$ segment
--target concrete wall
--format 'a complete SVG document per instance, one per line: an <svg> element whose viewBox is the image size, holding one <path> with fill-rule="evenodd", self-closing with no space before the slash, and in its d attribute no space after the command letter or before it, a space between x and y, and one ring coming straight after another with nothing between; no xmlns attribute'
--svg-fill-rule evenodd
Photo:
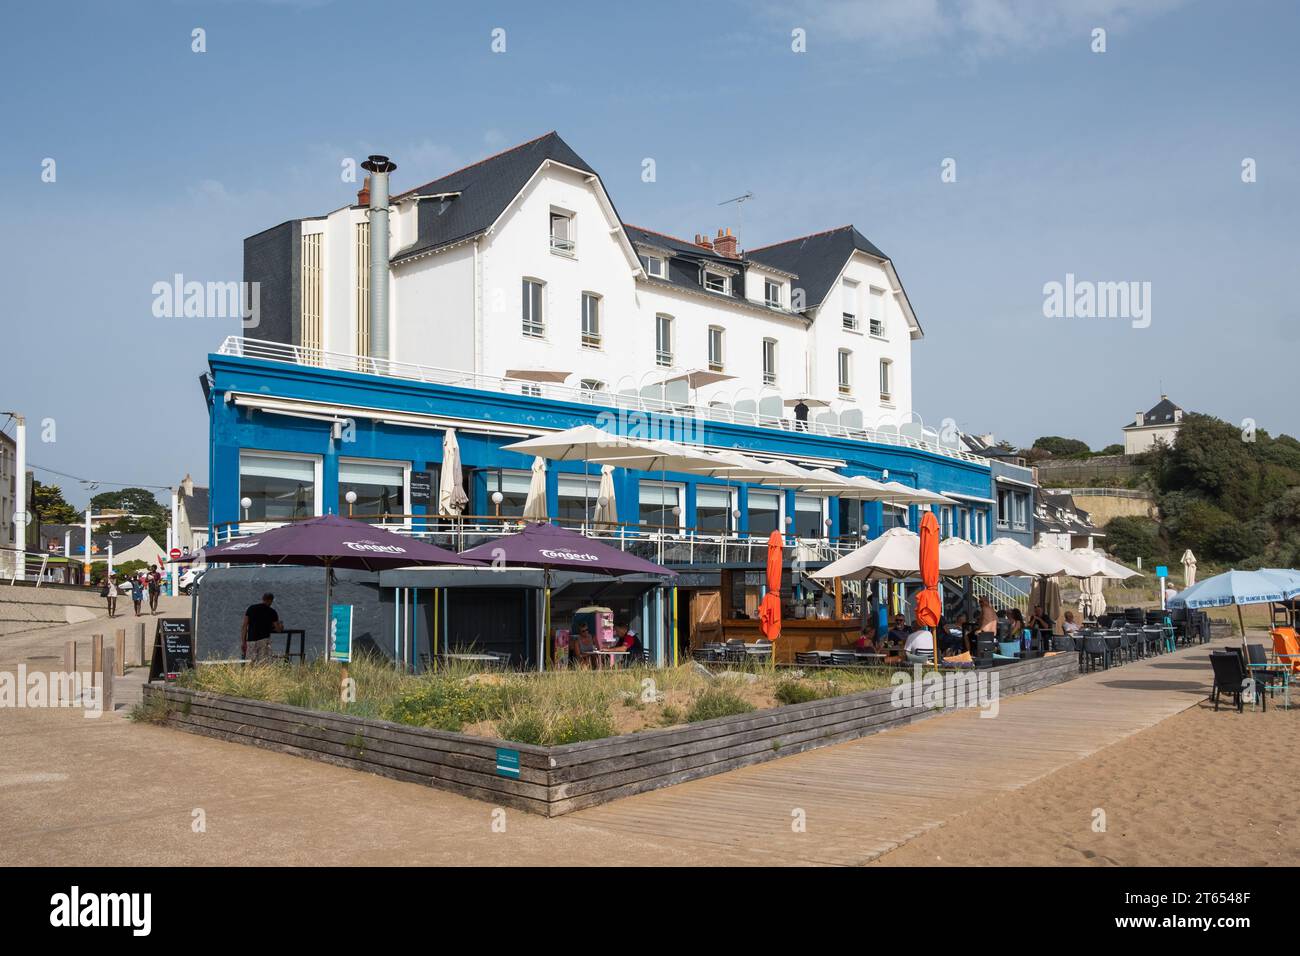
<svg viewBox="0 0 1300 956"><path fill-rule="evenodd" d="M1088 459L1045 461L1036 463L1040 485L1044 487L1059 488L1101 480L1125 481L1140 474L1143 470L1130 455L1100 456Z"/></svg>
<svg viewBox="0 0 1300 956"><path fill-rule="evenodd" d="M1095 525L1100 528L1116 517L1142 517L1159 519L1159 511L1155 499L1150 493L1134 490L1122 489L1076 488L1069 489L1077 506L1090 514Z"/></svg>
<svg viewBox="0 0 1300 956"><path fill-rule="evenodd" d="M198 659L239 658L241 621L247 606L259 602L263 593L270 591L276 596L273 604L286 628L303 628L306 632L306 649L309 661L323 653L325 646L325 597L324 568L276 567L213 567L204 575L193 605L197 617ZM392 604L380 594L377 573L337 570L332 603L354 605L354 650L368 646L392 657ZM272 645L277 654L284 653L284 636L274 636Z"/></svg>
<svg viewBox="0 0 1300 956"><path fill-rule="evenodd" d="M0 584L0 636L8 634L58 626L91 620L107 614L107 603L98 596L98 589L88 588L82 589L22 586Z"/></svg>

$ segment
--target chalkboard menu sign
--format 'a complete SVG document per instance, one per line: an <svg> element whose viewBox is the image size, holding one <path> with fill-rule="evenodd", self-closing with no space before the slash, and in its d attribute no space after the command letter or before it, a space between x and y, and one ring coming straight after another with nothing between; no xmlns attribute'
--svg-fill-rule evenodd
<svg viewBox="0 0 1300 956"><path fill-rule="evenodd" d="M190 618L162 618L158 620L150 669L149 681L153 681L158 679L175 680L181 671L194 666L194 647Z"/></svg>
<svg viewBox="0 0 1300 956"><path fill-rule="evenodd" d="M432 499L432 479L431 472L427 470L411 470L410 475L411 506L428 506Z"/></svg>

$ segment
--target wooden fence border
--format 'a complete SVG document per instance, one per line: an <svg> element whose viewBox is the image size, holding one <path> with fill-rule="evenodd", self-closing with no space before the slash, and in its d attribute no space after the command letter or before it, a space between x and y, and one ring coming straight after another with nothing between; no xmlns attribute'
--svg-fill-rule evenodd
<svg viewBox="0 0 1300 956"><path fill-rule="evenodd" d="M456 792L462 795L553 817L627 796L865 736L940 713L942 708L894 704L890 687L657 730L553 747L534 746L268 702L217 695L155 682L144 687L146 704L160 697L166 702L166 723L179 729ZM1023 694L1078 676L1078 658L1071 652L995 668L998 679L999 698ZM507 751L505 766L498 766L502 750Z"/></svg>

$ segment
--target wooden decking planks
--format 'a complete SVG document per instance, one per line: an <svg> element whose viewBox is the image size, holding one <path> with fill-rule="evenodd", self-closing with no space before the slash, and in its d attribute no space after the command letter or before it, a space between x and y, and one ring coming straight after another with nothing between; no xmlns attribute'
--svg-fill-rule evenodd
<svg viewBox="0 0 1300 956"><path fill-rule="evenodd" d="M951 713L861 739L578 811L571 819L588 827L661 839L743 848L758 863L853 865L868 861L996 794L1021 787L1076 760L1192 706L1207 695L1210 675L1207 645L1098 672L1022 696L1003 699L997 718L981 718L977 709ZM806 833L793 830L796 808L805 814Z"/></svg>

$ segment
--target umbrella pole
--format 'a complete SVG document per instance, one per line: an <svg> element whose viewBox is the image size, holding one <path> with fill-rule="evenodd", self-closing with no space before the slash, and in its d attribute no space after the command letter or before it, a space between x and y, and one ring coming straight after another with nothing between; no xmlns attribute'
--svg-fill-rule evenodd
<svg viewBox="0 0 1300 956"><path fill-rule="evenodd" d="M1244 649L1246 642L1246 633L1244 625L1244 620L1241 603L1237 605L1242 644Z"/></svg>
<svg viewBox="0 0 1300 956"><path fill-rule="evenodd" d="M550 570L548 566L544 571L544 615L542 641L542 645L539 649L539 670L544 670L543 661L551 654L549 636L551 632L551 589Z"/></svg>

